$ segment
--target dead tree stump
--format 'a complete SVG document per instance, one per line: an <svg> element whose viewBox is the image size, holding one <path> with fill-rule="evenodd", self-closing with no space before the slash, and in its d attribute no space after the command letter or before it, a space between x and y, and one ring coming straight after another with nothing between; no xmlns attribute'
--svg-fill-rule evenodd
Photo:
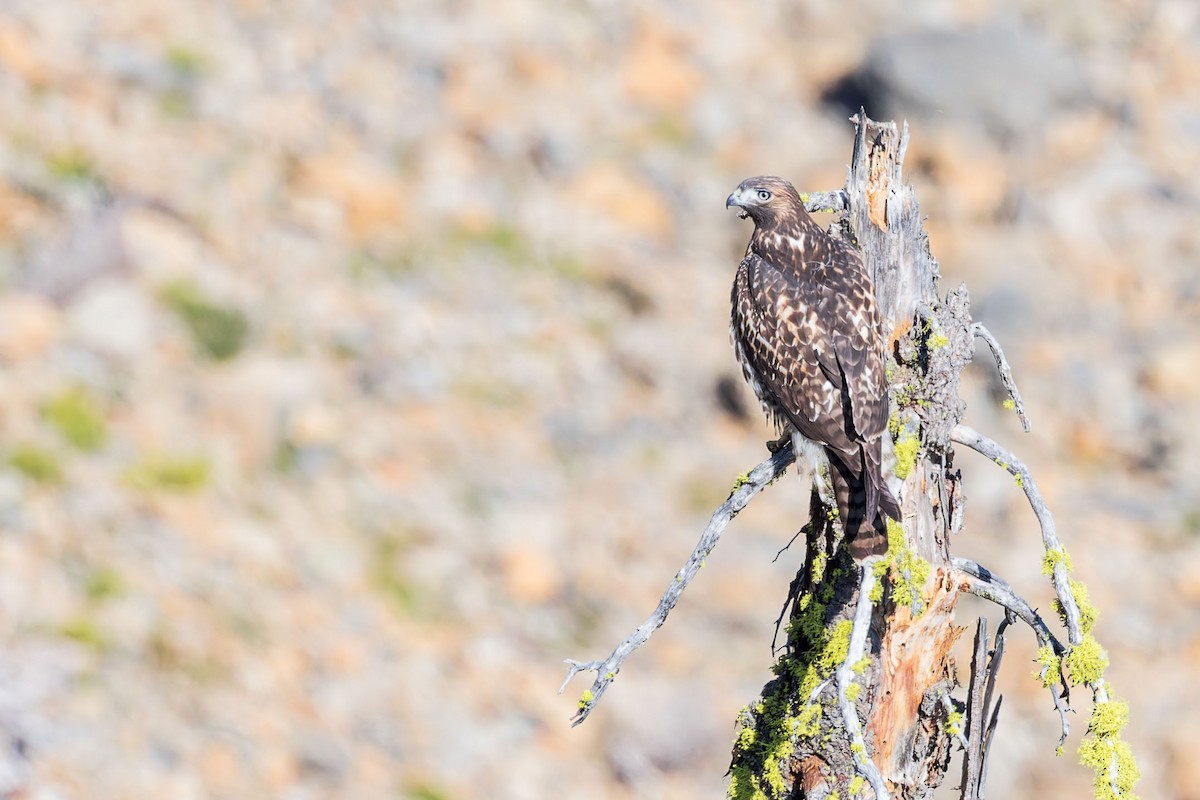
<svg viewBox="0 0 1200 800"><path fill-rule="evenodd" d="M1093 709L1079 759L1094 770L1096 798L1130 798L1139 774L1128 747L1120 738L1129 708L1112 697L1103 673L1108 658L1091 632L1097 617L1082 584L1070 576L1071 562L1030 472L1011 452L961 423L966 407L958 395L959 376L972 359L977 337L990 347L1010 396L1009 404L1029 431L1022 402L999 344L983 326L973 322L964 285L940 295L938 264L931 256L913 189L902 181L908 127L871 121L860 112L846 189L801 196L810 210L844 212L832 230L859 248L872 275L887 337L892 465L903 522L889 522L888 554L857 565L842 546L840 523L814 490L809 520L802 531L807 553L784 604L785 643L760 698L741 711L733 750L729 796L736 799L931 798L944 778L955 746L964 750L961 791L964 800L981 800L987 772L987 757L1001 702L993 696L1007 628L1019 620L1031 628L1039 644L1040 677L1060 715L1060 752L1068 734L1069 686L1085 686L1092 691ZM963 495L960 474L954 465L956 444L975 450L1011 474L1037 516L1046 553L1040 569L1053 583L1064 642L1011 586L979 564L952 555L951 538L962 526ZM654 613L603 661L571 661L566 683L581 670L595 671L597 678L579 700L574 725L584 721L613 682L625 660L659 628L732 519L756 495L781 476L795 459L789 443L736 481L728 499L717 510L688 561L675 576ZM953 698L957 686L951 650L964 629L955 625L956 607L963 591L1003 606L1006 616L989 644L985 619L979 619L965 701Z"/></svg>

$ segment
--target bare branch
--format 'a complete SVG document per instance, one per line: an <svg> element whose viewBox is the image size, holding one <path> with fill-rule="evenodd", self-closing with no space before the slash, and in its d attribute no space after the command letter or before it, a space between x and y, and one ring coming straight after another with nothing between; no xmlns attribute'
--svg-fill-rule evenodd
<svg viewBox="0 0 1200 800"><path fill-rule="evenodd" d="M652 615L613 650L607 658L597 661L582 662L571 659L564 660L570 666L567 675L559 689L561 694L575 674L584 671L597 672L596 680L580 701L578 711L572 719L572 726L578 725L585 720L615 678L625 660L662 625L684 591L701 568L705 560L715 547L728 524L758 493L781 476L796 459L790 442L781 447L747 474L739 477L729 497L713 514L699 541L685 564L676 574Z"/></svg>
<svg viewBox="0 0 1200 800"><path fill-rule="evenodd" d="M971 676L966 705L966 723L968 744L963 763L962 800L980 800L982 789L980 779L982 772L984 729L982 722L985 713L984 704L984 695L987 676L987 617L980 617L977 622L971 669Z"/></svg>
<svg viewBox="0 0 1200 800"><path fill-rule="evenodd" d="M1024 598L1020 597L1008 583L975 562L964 558L954 557L951 564L958 573L958 578L967 592L996 603L1015 615L1032 628L1040 646L1050 646L1055 655L1060 656L1065 652L1065 648L1053 634L1045 622ZM1043 665L1040 676L1044 684L1048 684L1055 708L1060 717L1060 747L1069 735L1070 725L1067 714L1070 709L1068 688L1060 666L1057 682L1046 682L1049 666Z"/></svg>
<svg viewBox="0 0 1200 800"><path fill-rule="evenodd" d="M998 341L982 323L975 322L972 329L974 336L984 340L993 354L1001 379L1013 403L1014 409L1019 418L1026 433L1031 432L1031 424L1025 413L1023 403L1010 367Z"/></svg>
<svg viewBox="0 0 1200 800"><path fill-rule="evenodd" d="M1056 655L1064 653L1065 649L1050 629L1047 624L1025 599L1018 595L1011 585L976 562L962 557L952 557L951 564L960 573L959 578L968 592L993 602L1010 611L1033 629L1040 645L1051 645Z"/></svg>
<svg viewBox="0 0 1200 800"><path fill-rule="evenodd" d="M853 620L847 656L836 672L838 692L838 703L846 731L851 740L852 754L859 772L872 785L876 800L886 800L889 796L885 782L878 769L867 753L861 725L854 702L848 698L847 689L854 681L855 673L853 668L863 657L870 625L873 605L869 596L876 580L874 569L874 559L869 559L861 565L862 572L857 603Z"/></svg>
<svg viewBox="0 0 1200 800"><path fill-rule="evenodd" d="M999 713L1004 696L998 697L993 707L992 701L996 683L1005 650L1007 629L1017 618L1014 613L1006 609L1005 617L998 626L987 668L987 682L984 695L983 710L980 721L988 720L983 733L982 750L982 759L979 765L978 795L982 800L985 792L990 752Z"/></svg>
<svg viewBox="0 0 1200 800"><path fill-rule="evenodd" d="M1039 522L1045 551L1049 554L1056 551L1061 554L1064 550L1057 535L1053 517L1045 503L1029 470L1015 455L989 438L967 426L959 424L951 432L952 441L962 444L984 455L1012 474L1024 492ZM1052 577L1055 591L1065 616L1069 642L1074 647L1083 641L1079 610L1070 587L1065 560L1059 557L1053 561Z"/></svg>

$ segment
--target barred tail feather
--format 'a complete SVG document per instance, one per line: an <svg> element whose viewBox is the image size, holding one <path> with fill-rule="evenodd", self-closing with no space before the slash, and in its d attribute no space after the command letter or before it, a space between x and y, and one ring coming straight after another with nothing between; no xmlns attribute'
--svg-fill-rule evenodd
<svg viewBox="0 0 1200 800"><path fill-rule="evenodd" d="M861 471L845 464L834 455L829 459L831 481L849 550L854 559L861 560L870 556L886 554L888 547L886 518L901 519L899 503L886 485L880 467L881 443L877 440L861 446Z"/></svg>

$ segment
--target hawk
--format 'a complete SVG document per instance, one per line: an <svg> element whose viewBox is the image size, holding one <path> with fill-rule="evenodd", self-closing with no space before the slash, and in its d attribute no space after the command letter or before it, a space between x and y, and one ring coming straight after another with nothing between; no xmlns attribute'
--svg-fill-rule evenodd
<svg viewBox="0 0 1200 800"><path fill-rule="evenodd" d="M731 338L744 375L771 420L792 440L798 462L817 476L819 490L828 505L819 471L826 466L849 550L856 560L887 553L886 516L900 520L900 508L882 474L882 438L887 426L888 402L883 340L873 285L857 250L828 234L811 219L793 185L780 177L764 176L745 179L726 200L726 207L737 206L740 218L751 218L756 225L732 287Z"/></svg>

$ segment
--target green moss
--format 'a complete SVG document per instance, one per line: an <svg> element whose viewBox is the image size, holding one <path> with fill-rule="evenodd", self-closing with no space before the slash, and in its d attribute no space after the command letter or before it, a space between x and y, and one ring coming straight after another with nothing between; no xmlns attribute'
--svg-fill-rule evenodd
<svg viewBox="0 0 1200 800"><path fill-rule="evenodd" d="M1024 479L1022 473L1017 473L1013 475L1014 483L1018 488L1024 489Z"/></svg>
<svg viewBox="0 0 1200 800"><path fill-rule="evenodd" d="M129 468L125 473L125 480L132 486L139 489L187 492L197 490L204 487L210 479L210 462L202 456L182 457L162 457L148 458Z"/></svg>
<svg viewBox="0 0 1200 800"><path fill-rule="evenodd" d="M580 698L577 704L580 711L586 710L592 703L594 699L593 692L589 689L585 689L582 693Z"/></svg>
<svg viewBox="0 0 1200 800"><path fill-rule="evenodd" d="M896 460L894 471L896 477L902 480L907 479L915 467L920 444L919 437L904 432L894 444L894 449Z"/></svg>
<svg viewBox="0 0 1200 800"><path fill-rule="evenodd" d="M748 765L739 765L731 769L731 779L727 794L729 800L766 800L767 796L758 786L758 781Z"/></svg>
<svg viewBox="0 0 1200 800"><path fill-rule="evenodd" d="M164 303L179 316L189 331L196 350L204 356L216 361L228 360L238 354L245 345L249 329L247 316L239 309L219 303L203 294L194 284L184 282L172 284L164 288L161 294Z"/></svg>
<svg viewBox="0 0 1200 800"><path fill-rule="evenodd" d="M956 711L950 711L945 722L945 729L951 736L957 736L962 733L963 713Z"/></svg>
<svg viewBox="0 0 1200 800"><path fill-rule="evenodd" d="M42 408L42 416L65 439L73 446L82 451L95 451L102 447L107 439L107 429L103 415L82 389L74 388L55 397Z"/></svg>
<svg viewBox="0 0 1200 800"><path fill-rule="evenodd" d="M1108 656L1099 643L1092 635L1088 634L1084 638L1082 642L1071 649L1063 658L1063 664L1067 670L1073 683L1080 684L1093 684L1102 677L1108 665Z"/></svg>
<svg viewBox="0 0 1200 800"><path fill-rule="evenodd" d="M1009 410L1015 410L1015 402L1012 398L1008 398L1004 400L1002 405L1004 409Z"/></svg>
<svg viewBox="0 0 1200 800"><path fill-rule="evenodd" d="M853 797L859 796L865 784L865 780L861 775L857 775L851 779L848 785L848 793Z"/></svg>
<svg viewBox="0 0 1200 800"><path fill-rule="evenodd" d="M926 341L927 345L930 350L936 350L944 348L948 346L950 342L949 338L942 331L938 331L931 334Z"/></svg>
<svg viewBox="0 0 1200 800"><path fill-rule="evenodd" d="M32 444L20 444L10 453L8 460L9 465L31 481L42 484L54 484L61 483L63 478L63 470L57 457L51 452Z"/></svg>
<svg viewBox="0 0 1200 800"><path fill-rule="evenodd" d="M730 491L730 494L736 493L741 487L749 483L750 477L749 479L750 472L748 471L740 474L736 479Z"/></svg>
<svg viewBox="0 0 1200 800"><path fill-rule="evenodd" d="M863 675L870 665L871 661L869 656L864 655L860 660L855 663L852 667L853 672L858 675Z"/></svg>
<svg viewBox="0 0 1200 800"><path fill-rule="evenodd" d="M861 685L857 683L850 683L846 688L846 697L851 702L856 702L861 693Z"/></svg>

